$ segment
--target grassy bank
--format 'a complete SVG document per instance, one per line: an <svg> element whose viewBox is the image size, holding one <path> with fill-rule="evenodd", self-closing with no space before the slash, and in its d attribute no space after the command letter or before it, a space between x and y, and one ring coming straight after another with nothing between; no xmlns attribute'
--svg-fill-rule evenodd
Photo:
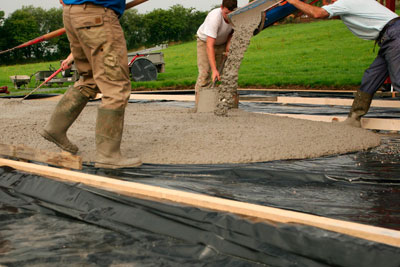
<svg viewBox="0 0 400 267"><path fill-rule="evenodd" d="M359 84L364 71L372 61L376 53L372 52L374 45L372 41L361 40L356 37L338 20L329 20L310 23L281 25L268 28L253 38L243 61L239 74L239 86L244 87L295 86L310 87L338 87L355 86ZM162 88L184 88L193 87L197 77L196 54L196 42L192 42L171 46L163 51L166 64L165 73L159 74L157 81L149 82L132 83L133 88L157 89ZM54 67L59 67L59 62L49 62L45 63L0 67L0 86L6 85L13 87L8 76L17 74L29 75L39 70L47 70L51 63ZM34 88L34 81L29 85Z"/></svg>

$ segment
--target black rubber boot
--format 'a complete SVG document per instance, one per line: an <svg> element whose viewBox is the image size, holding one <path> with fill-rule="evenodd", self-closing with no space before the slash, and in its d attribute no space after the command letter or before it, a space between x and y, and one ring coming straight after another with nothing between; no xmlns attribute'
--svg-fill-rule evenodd
<svg viewBox="0 0 400 267"><path fill-rule="evenodd" d="M352 107L350 111L347 119L343 122L341 123L355 127L361 128L361 117L365 115L368 111L370 107L372 101L373 95L370 94L362 91L358 90L355 95L355 98L353 102Z"/></svg>
<svg viewBox="0 0 400 267"><path fill-rule="evenodd" d="M76 154L79 150L77 146L70 142L66 134L69 128L79 115L88 102L89 98L84 95L78 90L73 88L69 88L64 95L55 108L49 121L45 127L40 133L42 137L49 141L54 143L62 149L71 153Z"/></svg>
<svg viewBox="0 0 400 267"><path fill-rule="evenodd" d="M122 137L124 121L124 113L125 109L110 109L98 108L98 114L96 124L96 153L95 168L104 168L115 169L127 167L136 167L142 165L140 158L126 158L121 155L120 148Z"/></svg>

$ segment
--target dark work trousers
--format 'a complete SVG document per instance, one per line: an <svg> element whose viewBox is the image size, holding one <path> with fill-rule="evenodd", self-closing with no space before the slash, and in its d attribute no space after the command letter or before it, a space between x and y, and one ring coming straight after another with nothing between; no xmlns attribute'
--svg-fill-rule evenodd
<svg viewBox="0 0 400 267"><path fill-rule="evenodd" d="M400 20L396 20L394 24L388 26L380 42L378 42L380 49L377 56L373 62L364 73L360 88L361 91L366 92L372 95L380 88L389 75L393 86L395 90L400 91Z"/></svg>

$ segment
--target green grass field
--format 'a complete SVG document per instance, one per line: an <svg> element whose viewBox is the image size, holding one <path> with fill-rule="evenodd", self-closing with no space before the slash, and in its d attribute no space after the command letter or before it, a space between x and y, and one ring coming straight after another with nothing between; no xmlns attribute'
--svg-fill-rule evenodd
<svg viewBox="0 0 400 267"><path fill-rule="evenodd" d="M289 24L270 27L253 38L243 60L239 74L239 87L299 86L304 87L326 87L339 88L357 86L360 82L364 71L371 63L379 48L373 53L374 42L362 40L353 35L340 20L326 20L317 22L298 24ZM157 81L132 83L133 89L189 88L193 88L197 76L196 53L196 41L172 46L163 51L165 59L165 73L159 74ZM0 67L0 86L6 85L13 89L9 76L18 74L23 75L30 75L39 70L48 70L50 64L56 68L60 65L58 61L33 64ZM33 79L29 86L33 88L35 84Z"/></svg>

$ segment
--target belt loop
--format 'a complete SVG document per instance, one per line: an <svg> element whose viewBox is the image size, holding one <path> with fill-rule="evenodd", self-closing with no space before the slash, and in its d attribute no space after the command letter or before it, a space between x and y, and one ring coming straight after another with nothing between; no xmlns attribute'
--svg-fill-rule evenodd
<svg viewBox="0 0 400 267"><path fill-rule="evenodd" d="M87 3L82 4L84 5L83 8L85 11L87 7Z"/></svg>

